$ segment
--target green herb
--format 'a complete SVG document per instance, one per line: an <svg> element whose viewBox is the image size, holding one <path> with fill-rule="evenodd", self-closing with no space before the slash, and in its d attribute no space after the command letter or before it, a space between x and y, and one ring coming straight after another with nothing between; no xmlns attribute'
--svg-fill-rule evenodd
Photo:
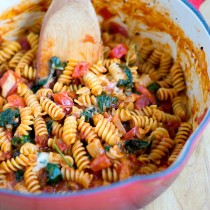
<svg viewBox="0 0 210 210"><path fill-rule="evenodd" d="M47 129L49 136L51 134L53 121L51 120L50 120L46 122Z"/></svg>
<svg viewBox="0 0 210 210"><path fill-rule="evenodd" d="M12 138L12 147L13 145L16 149L17 148L21 146L27 142L32 142L32 141L29 135L27 136L22 136L16 137L16 136Z"/></svg>
<svg viewBox="0 0 210 210"><path fill-rule="evenodd" d="M27 142L34 143L34 141L30 136L29 134L28 136L24 136L14 137L12 139L12 148L13 146L12 154L13 158L14 158L20 155L20 150L21 146Z"/></svg>
<svg viewBox="0 0 210 210"><path fill-rule="evenodd" d="M47 184L55 185L56 184L61 180L62 180L62 177L61 172L58 166L58 165L50 163L48 163L46 167L47 177Z"/></svg>
<svg viewBox="0 0 210 210"><path fill-rule="evenodd" d="M19 119L18 121L14 118L20 118L20 114L18 109L13 109L9 108L4 111L0 113L0 126L4 127L8 124L10 124L14 126L15 127L17 127L19 123L18 124Z"/></svg>
<svg viewBox="0 0 210 210"><path fill-rule="evenodd" d="M85 116L85 120L86 122L90 120L90 119L94 114L95 112L96 114L97 110L95 107L90 107L86 108L82 113L81 116Z"/></svg>
<svg viewBox="0 0 210 210"><path fill-rule="evenodd" d="M64 155L55 143L54 141L53 144L53 148L55 148L55 149L61 156L66 163L71 167L73 167L71 163L66 159Z"/></svg>
<svg viewBox="0 0 210 210"><path fill-rule="evenodd" d="M124 71L127 77L127 78L126 80L120 79L117 84L117 87L121 87L122 86L128 89L132 87L133 85L132 73L131 72L128 66L124 65L121 65L121 68L124 68Z"/></svg>
<svg viewBox="0 0 210 210"><path fill-rule="evenodd" d="M157 91L160 87L157 83L153 83L147 87L148 90L153 93L156 93Z"/></svg>
<svg viewBox="0 0 210 210"><path fill-rule="evenodd" d="M67 62L61 62L61 61L58 57L54 56L49 60L49 66L50 70L52 68L55 70L64 70L67 65Z"/></svg>
<svg viewBox="0 0 210 210"><path fill-rule="evenodd" d="M22 181L23 179L24 171L23 170L19 170L15 172L15 176L17 181Z"/></svg>
<svg viewBox="0 0 210 210"><path fill-rule="evenodd" d="M151 142L144 141L135 139L130 139L132 140L126 140L125 143L125 149L126 149L128 153L134 153L141 149L147 149L151 144Z"/></svg>
<svg viewBox="0 0 210 210"><path fill-rule="evenodd" d="M37 82L37 83L32 86L31 90L35 93L43 86L46 84L47 84L49 78L45 78L47 79L42 79Z"/></svg>
<svg viewBox="0 0 210 210"><path fill-rule="evenodd" d="M107 145L104 147L104 151L107 152L110 150L111 146Z"/></svg>
<svg viewBox="0 0 210 210"><path fill-rule="evenodd" d="M118 102L118 98L117 97L113 97L105 94L104 92L102 95L96 97L97 99L97 103L100 111L103 112L105 110L107 109L105 108L109 108L114 104Z"/></svg>
<svg viewBox="0 0 210 210"><path fill-rule="evenodd" d="M66 62L61 62L59 58L55 56L53 56L49 61L49 67L50 73L48 77L44 79L39 80L36 84L34 84L32 88L31 88L34 93L35 93L43 86L53 77L55 70L64 70L67 64Z"/></svg>

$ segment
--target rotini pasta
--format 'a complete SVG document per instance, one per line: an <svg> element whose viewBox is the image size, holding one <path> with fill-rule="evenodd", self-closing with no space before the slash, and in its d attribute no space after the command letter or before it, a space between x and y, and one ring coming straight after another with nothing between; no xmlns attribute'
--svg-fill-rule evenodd
<svg viewBox="0 0 210 210"><path fill-rule="evenodd" d="M64 122L62 138L66 145L68 146L72 144L76 141L77 125L76 117L74 116L68 116L65 120Z"/></svg>
<svg viewBox="0 0 210 210"><path fill-rule="evenodd" d="M91 72L87 72L83 77L83 79L84 81L91 90L91 93L96 96L101 94L102 92L102 85L101 85L99 80L98 80L96 75L95 74Z"/></svg>
<svg viewBox="0 0 210 210"><path fill-rule="evenodd" d="M27 135L30 133L28 132L32 130L31 124L32 126L34 123L34 118L32 114L32 109L29 107L25 107L20 110L21 122L17 129L16 128L15 136L20 136Z"/></svg>
<svg viewBox="0 0 210 210"><path fill-rule="evenodd" d="M0 46L0 84L2 91L0 99L0 188L11 189L25 193L39 193L51 191L58 194L107 185L140 174L149 174L162 171L175 162L191 133L194 125L191 125L186 94L185 70L181 66L186 66L171 55L171 51L164 45L154 42L140 33L135 36L124 36L119 33L112 33L112 19L103 22L102 17L100 17L102 28L102 48L100 58L94 63L88 63L75 60L64 61L54 55L49 61L50 74L44 78L40 78L39 72L37 72L37 52L39 41L39 33L42 22L42 17L33 25L29 25L25 32L21 29L21 37L13 41L2 39ZM16 176L20 175L22 179L18 180Z"/></svg>
<svg viewBox="0 0 210 210"><path fill-rule="evenodd" d="M61 120L64 116L65 115L62 108L61 108L52 101L51 100L47 98L41 97L40 100L40 104L44 111L50 115L51 116L53 120Z"/></svg>
<svg viewBox="0 0 210 210"><path fill-rule="evenodd" d="M15 41L11 42L9 42L8 45L7 45L1 50L0 51L0 64L3 63L3 62L8 60L16 53L21 49L21 47L19 43Z"/></svg>
<svg viewBox="0 0 210 210"><path fill-rule="evenodd" d="M5 152L9 152L13 149L12 148L11 140L7 137L5 128L1 127L0 128L0 147L1 151Z"/></svg>
<svg viewBox="0 0 210 210"><path fill-rule="evenodd" d="M42 115L45 113L42 113L42 106L40 105L36 95L34 94L33 93L24 83L18 83L18 87L17 92L20 96L23 96L26 102L26 103L32 110L34 117L36 117L40 115Z"/></svg>
<svg viewBox="0 0 210 210"><path fill-rule="evenodd" d="M106 142L110 145L112 146L118 144L120 140L119 132L113 123L109 121L105 118L103 116L99 116L95 115L93 119L96 127L95 126L95 131L98 135L100 137Z"/></svg>
<svg viewBox="0 0 210 210"><path fill-rule="evenodd" d="M85 139L89 145L92 141L97 140L98 140L98 139L97 135L93 128L89 123L85 122L85 118L83 115L81 118L77 120L78 122L78 130L80 133L83 139Z"/></svg>
<svg viewBox="0 0 210 210"><path fill-rule="evenodd" d="M24 174L24 182L28 191L31 192L35 193L39 193L41 192L40 187L41 189L36 172L33 171L33 166L31 166L27 168Z"/></svg>
<svg viewBox="0 0 210 210"><path fill-rule="evenodd" d="M78 170L81 171L85 169L91 167L89 166L90 164L90 160L88 158L87 154L83 145L81 141L77 140L73 145L72 149L72 153L76 163Z"/></svg>
<svg viewBox="0 0 210 210"><path fill-rule="evenodd" d="M83 171L75 170L72 168L64 168L64 166L61 170L62 175L63 179L69 181L73 181L77 183L82 185L83 187L88 188L93 178L93 176L89 174L86 171L86 173Z"/></svg>

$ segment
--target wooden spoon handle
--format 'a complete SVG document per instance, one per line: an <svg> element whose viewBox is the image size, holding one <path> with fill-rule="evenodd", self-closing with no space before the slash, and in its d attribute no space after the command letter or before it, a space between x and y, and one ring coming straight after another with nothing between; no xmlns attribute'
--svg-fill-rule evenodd
<svg viewBox="0 0 210 210"><path fill-rule="evenodd" d="M91 64L95 63L99 59L101 51L101 38L100 29L95 11L90 0L54 0L50 6L44 19L41 31L40 38L40 42L38 54L38 77L45 77L49 74L48 65L48 60L53 56L57 56L63 61L71 60L72 59L80 61L85 61Z"/></svg>

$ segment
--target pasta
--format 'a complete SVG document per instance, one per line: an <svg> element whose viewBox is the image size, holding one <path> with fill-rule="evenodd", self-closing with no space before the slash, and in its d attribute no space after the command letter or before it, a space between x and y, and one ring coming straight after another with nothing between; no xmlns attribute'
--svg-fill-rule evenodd
<svg viewBox="0 0 210 210"><path fill-rule="evenodd" d="M19 43L15 41L11 42L7 45L1 50L0 51L0 64L3 63L3 62L8 60L16 53L21 49L21 47Z"/></svg>
<svg viewBox="0 0 210 210"><path fill-rule="evenodd" d="M34 118L32 114L32 109L29 107L25 107L20 110L21 122L17 129L15 133L15 136L20 136L27 135L30 133L28 132L32 130L32 127L29 127L34 124Z"/></svg>
<svg viewBox="0 0 210 210"><path fill-rule="evenodd" d="M0 83L2 93L0 97L0 188L10 188L23 193L41 193L51 191L55 193L62 193L97 187L110 184L140 174L158 173L173 164L182 150L193 129L188 113L185 76L184 66L177 59L172 57L171 53L165 45L154 42L148 38L124 36L118 33L111 34L109 21L102 26L102 52L98 61L92 64L82 61L72 60L64 61L54 55L49 62L50 75L45 78L39 78L37 70L37 52L39 41L39 32L41 25L41 20L28 28L23 38L27 44L25 48L20 40L9 41L4 39L0 44L0 79L4 78ZM7 179L8 173L12 178L12 186ZM15 174L19 174L23 177L19 181Z"/></svg>
<svg viewBox="0 0 210 210"><path fill-rule="evenodd" d="M65 120L64 122L62 138L66 145L68 146L72 144L74 144L74 143L76 140L77 124L76 117L74 116L68 116Z"/></svg>
<svg viewBox="0 0 210 210"><path fill-rule="evenodd" d="M89 168L90 160L89 160L87 155L86 154L85 148L83 146L82 142L78 140L73 144L72 151L72 153L74 158L79 171L82 171L84 169Z"/></svg>
<svg viewBox="0 0 210 210"><path fill-rule="evenodd" d="M47 98L41 97L40 100L40 104L44 111L49 114L52 118L54 120L61 120L64 116L65 115L62 108L61 108L54 103L54 102Z"/></svg>
<svg viewBox="0 0 210 210"><path fill-rule="evenodd" d="M21 83L19 83L18 86L17 93L21 96L23 96L26 102L26 103L32 110L34 117L36 117L43 114L42 111L42 106L40 105L36 95L34 94L33 93L25 84Z"/></svg>
<svg viewBox="0 0 210 210"><path fill-rule="evenodd" d="M40 186L37 175L36 174L33 170L33 166L31 166L27 168L24 174L24 181L26 188L29 192L38 193L42 192L40 190Z"/></svg>

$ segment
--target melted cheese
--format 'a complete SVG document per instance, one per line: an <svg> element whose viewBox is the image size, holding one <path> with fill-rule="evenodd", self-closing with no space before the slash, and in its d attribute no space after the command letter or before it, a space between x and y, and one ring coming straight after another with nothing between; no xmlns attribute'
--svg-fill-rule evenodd
<svg viewBox="0 0 210 210"><path fill-rule="evenodd" d="M40 152L38 155L37 164L33 169L33 171L38 171L43 168L46 167L47 164L49 160L49 153L44 152Z"/></svg>

